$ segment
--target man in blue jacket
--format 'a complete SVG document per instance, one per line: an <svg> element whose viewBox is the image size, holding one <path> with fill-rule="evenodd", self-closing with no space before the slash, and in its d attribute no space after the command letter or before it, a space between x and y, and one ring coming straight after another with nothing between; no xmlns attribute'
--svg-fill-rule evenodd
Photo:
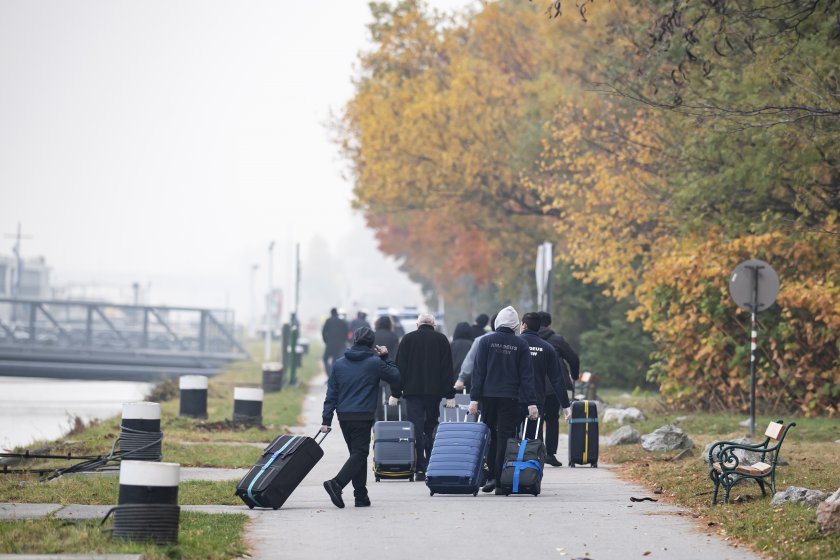
<svg viewBox="0 0 840 560"><path fill-rule="evenodd" d="M528 416L532 419L538 418L538 412L530 350L527 342L514 333L520 324L518 315L513 307L509 306L498 312L495 323L495 332L484 336L479 340L472 377L470 413L477 414L480 400L484 422L490 427L491 441L488 458L490 479L481 491L488 492L495 490L497 478L501 471L507 440L515 436L517 426L520 422L520 399L528 408Z"/></svg>
<svg viewBox="0 0 840 560"><path fill-rule="evenodd" d="M370 448L371 434L381 381L391 384L400 384L399 370L394 363L388 360L387 347L374 345L375 335L369 327L360 327L354 333L352 347L345 351L344 356L335 361L329 380L322 416L322 432L329 432L334 412L338 414L340 426L350 455L335 478L325 481L323 485L334 505L340 508L345 507L341 494L344 487L352 481L356 507L365 507L371 505L366 486L367 474L367 460Z"/></svg>

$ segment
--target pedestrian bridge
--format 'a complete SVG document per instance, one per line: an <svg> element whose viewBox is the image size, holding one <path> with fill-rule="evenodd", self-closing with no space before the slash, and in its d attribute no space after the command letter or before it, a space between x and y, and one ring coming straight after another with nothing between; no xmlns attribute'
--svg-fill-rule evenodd
<svg viewBox="0 0 840 560"><path fill-rule="evenodd" d="M247 352L234 336L234 319L232 311L185 307L121 305L100 302L9 298L0 298L0 375L93 379L146 380L187 374L214 375L224 363L249 357Z"/></svg>

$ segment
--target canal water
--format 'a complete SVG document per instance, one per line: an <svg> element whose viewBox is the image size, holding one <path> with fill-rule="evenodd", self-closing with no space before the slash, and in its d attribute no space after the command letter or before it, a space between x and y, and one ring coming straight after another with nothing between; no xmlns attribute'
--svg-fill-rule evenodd
<svg viewBox="0 0 840 560"><path fill-rule="evenodd" d="M58 438L69 431L75 416L87 421L120 415L122 402L141 401L153 387L152 383L116 381L64 380L34 378L0 377L0 449L8 450L16 446L25 446L37 440Z"/></svg>

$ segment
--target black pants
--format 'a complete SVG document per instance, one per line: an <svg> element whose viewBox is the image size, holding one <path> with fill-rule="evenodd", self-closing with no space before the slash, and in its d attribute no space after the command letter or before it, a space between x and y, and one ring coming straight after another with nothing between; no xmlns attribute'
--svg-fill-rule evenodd
<svg viewBox="0 0 840 560"><path fill-rule="evenodd" d="M434 442L434 435L439 422L439 414L440 396L417 395L404 397L407 407L408 420L414 424L415 431L416 471L425 472Z"/></svg>
<svg viewBox="0 0 840 560"><path fill-rule="evenodd" d="M545 426L545 440L547 455L554 455L557 453L559 436L560 401L554 393L546 395L543 418Z"/></svg>
<svg viewBox="0 0 840 560"><path fill-rule="evenodd" d="M355 497L364 497L368 494L366 486L367 474L367 460L369 453L371 441L371 431L373 424L372 420L354 421L347 421L339 420L340 426L350 455L334 479L343 489L348 483L352 482Z"/></svg>
<svg viewBox="0 0 840 560"><path fill-rule="evenodd" d="M504 459L506 445L509 438L515 437L517 426L521 421L519 401L515 398L493 397L486 397L481 400L482 420L490 427L491 440L488 458L488 464L490 472L490 479L496 479L501 470Z"/></svg>

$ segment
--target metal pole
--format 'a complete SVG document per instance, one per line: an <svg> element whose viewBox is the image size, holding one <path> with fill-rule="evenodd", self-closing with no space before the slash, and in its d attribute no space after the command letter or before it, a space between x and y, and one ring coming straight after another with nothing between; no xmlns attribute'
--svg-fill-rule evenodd
<svg viewBox="0 0 840 560"><path fill-rule="evenodd" d="M757 347L757 326L756 315L758 304L758 278L760 266L751 267L753 274L753 291L751 319L750 369L751 380L750 399L750 437L755 437L756 411L756 389L755 354Z"/></svg>
<svg viewBox="0 0 840 560"><path fill-rule="evenodd" d="M275 242L271 240L268 250L268 283L266 299L266 313L265 326L264 349L264 361L268 362L271 358L271 341L272 331L271 308L273 262L273 250Z"/></svg>
<svg viewBox="0 0 840 560"><path fill-rule="evenodd" d="M299 300L300 284L300 274L299 243L297 243L295 249L295 299L294 310L291 316L290 343L291 349L289 353L291 357L290 362L290 386L297 386L297 373L298 359L297 346L299 326L297 317Z"/></svg>
<svg viewBox="0 0 840 560"><path fill-rule="evenodd" d="M249 336L256 336L256 327L257 323L256 314L255 287L256 273L260 265L256 264L252 264L250 271L250 290L249 299L250 306L249 329Z"/></svg>

